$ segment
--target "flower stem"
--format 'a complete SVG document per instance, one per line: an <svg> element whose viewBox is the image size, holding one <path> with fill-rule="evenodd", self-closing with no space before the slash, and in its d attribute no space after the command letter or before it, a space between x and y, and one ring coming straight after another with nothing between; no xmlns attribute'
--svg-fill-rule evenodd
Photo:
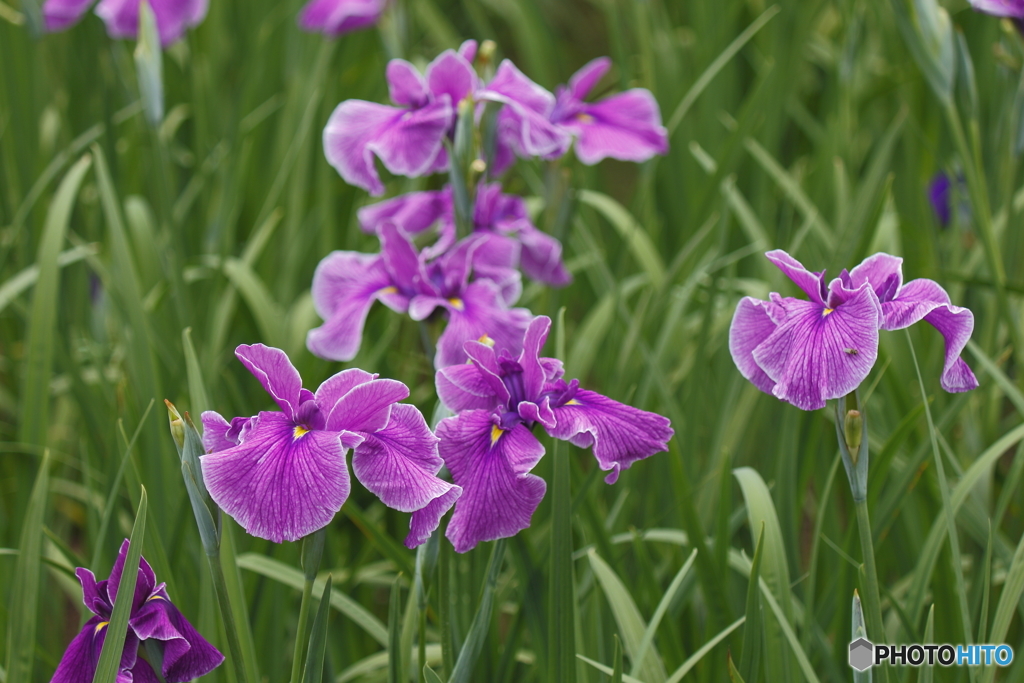
<svg viewBox="0 0 1024 683"><path fill-rule="evenodd" d="M308 619L310 606L312 599L312 590L322 555L326 531L325 527L303 538L301 563L305 577L300 608L291 673L291 683L298 683L302 675L302 665L305 660L306 642L308 635Z"/></svg>
<svg viewBox="0 0 1024 683"><path fill-rule="evenodd" d="M876 642L884 641L884 627L881 613L879 587L873 547L872 533L866 499L855 502L857 519L865 573L864 600L867 607L868 637ZM882 683L887 683L888 679L887 665L883 664L879 669L879 678Z"/></svg>
<svg viewBox="0 0 1024 683"><path fill-rule="evenodd" d="M248 677L237 628L229 598L223 569L218 551L215 555L207 554L207 559L213 581L213 587L221 614L228 643L228 649L236 678L239 683L256 683L249 681Z"/></svg>

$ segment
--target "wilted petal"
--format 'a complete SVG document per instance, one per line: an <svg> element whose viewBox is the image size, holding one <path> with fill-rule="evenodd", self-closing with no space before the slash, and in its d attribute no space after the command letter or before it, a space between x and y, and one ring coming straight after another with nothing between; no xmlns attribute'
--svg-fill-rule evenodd
<svg viewBox="0 0 1024 683"><path fill-rule="evenodd" d="M449 48L436 57L428 66L426 72L426 80L431 93L436 97L448 95L453 109L458 107L458 102L476 90L478 86L478 80L475 72L469 62L462 55Z"/></svg>
<svg viewBox="0 0 1024 683"><path fill-rule="evenodd" d="M580 389L568 403L554 409L556 426L546 428L551 436L568 441L582 448L593 446L593 452L602 470L610 471L604 480L610 484L615 483L621 470L628 469L633 462L667 450L667 443L674 433L667 418L623 404L597 393Z"/></svg>
<svg viewBox="0 0 1024 683"><path fill-rule="evenodd" d="M162 671L166 683L184 683L207 674L224 661L224 656L200 635L169 599L166 591L162 590L152 596L132 618L129 623L141 640L153 639L158 641L163 654Z"/></svg>
<svg viewBox="0 0 1024 683"><path fill-rule="evenodd" d="M729 338L729 347L733 360L742 375L759 389L771 394L775 384L754 360L753 351L778 328L766 311L770 303L745 296L738 304L730 327Z"/></svg>
<svg viewBox="0 0 1024 683"><path fill-rule="evenodd" d="M364 232L376 234L385 222L391 222L409 234L418 233L434 225L451 207L451 194L446 191L425 191L407 193L385 201L363 207L357 213L360 225Z"/></svg>
<svg viewBox="0 0 1024 683"><path fill-rule="evenodd" d="M442 404L455 413L473 409L492 409L508 401L507 389L504 392L504 399L495 392L494 376L481 370L475 363L465 363L442 367L435 374L437 395ZM496 383L501 384L500 379Z"/></svg>
<svg viewBox="0 0 1024 683"><path fill-rule="evenodd" d="M431 432L419 410L409 404L397 404L392 409L390 422L386 428L365 435L365 440L354 449L352 461L353 472L358 480L387 506L403 512L413 512L424 507L431 501L449 491L453 486L435 476L443 464L437 452L437 439Z"/></svg>
<svg viewBox="0 0 1024 683"><path fill-rule="evenodd" d="M321 32L331 36L336 36L371 26L379 20L386 4L386 0L312 0L303 9L299 17L299 24L304 30Z"/></svg>
<svg viewBox="0 0 1024 683"><path fill-rule="evenodd" d="M242 444L231 449L203 456L201 462L204 479L214 501L250 534L276 542L296 540L327 525L349 495L350 485L344 449L338 432L304 431L279 413L260 412L256 425Z"/></svg>
<svg viewBox="0 0 1024 683"><path fill-rule="evenodd" d="M661 124L660 110L652 94L645 89L633 89L584 107L582 111L572 116L561 124L577 137L576 154L582 163L592 165L608 157L625 161L641 162L668 151L667 131Z"/></svg>
<svg viewBox="0 0 1024 683"><path fill-rule="evenodd" d="M943 389L950 392L962 392L976 388L978 384L976 377L960 356L973 331L974 323L973 313L968 309L952 305L949 297L945 290L933 280L917 279L908 283L900 290L896 299L882 304L883 320L883 329L890 330L903 329L922 319L932 325L943 335L945 342L945 359L941 382Z"/></svg>
<svg viewBox="0 0 1024 683"><path fill-rule="evenodd" d="M300 405L300 394L302 390L302 379L283 350L260 344L239 345L234 352L240 361L260 382L264 388L288 417L294 417Z"/></svg>
<svg viewBox="0 0 1024 683"><path fill-rule="evenodd" d="M46 30L52 32L64 30L78 21L96 0L46 0L41 7Z"/></svg>
<svg viewBox="0 0 1024 683"><path fill-rule="evenodd" d="M424 507L412 514L410 522L410 531L404 542L407 548L415 548L428 540L430 536L438 526L441 518L455 503L462 494L461 486L450 485L450 489L440 496L434 499Z"/></svg>
<svg viewBox="0 0 1024 683"><path fill-rule="evenodd" d="M881 319L881 307L873 290L865 284L839 307L832 311L817 303L791 299L779 300L789 315L766 340L753 351L753 358L763 371L776 383L772 394L805 410L813 410L824 407L826 399L842 397L856 389L868 374L877 357L878 335Z"/></svg>
<svg viewBox="0 0 1024 683"><path fill-rule="evenodd" d="M449 313L449 321L437 344L436 367L440 368L464 362L467 357L463 345L468 341L489 338L494 341L494 348L498 351L503 349L514 355L518 355L522 348L523 335L533 316L526 308L508 308L502 299L499 287L487 280L479 280L469 284L460 298L444 303Z"/></svg>
<svg viewBox="0 0 1024 683"><path fill-rule="evenodd" d="M798 261L783 250L773 250L765 254L768 259L781 270L791 280L807 294L813 302L824 305L826 294L825 286L822 274L810 272Z"/></svg>
<svg viewBox="0 0 1024 683"><path fill-rule="evenodd" d="M453 110L447 96L442 99L419 109L407 111L376 130L372 139L367 143L366 150L375 153L391 173L409 177L418 177L425 174L430 170L443 146L443 142L452 122Z"/></svg>
<svg viewBox="0 0 1024 683"><path fill-rule="evenodd" d="M529 473L544 454L544 448L522 423L507 432L498 428L488 411L472 410L440 422L437 431L440 440L440 453L454 480L464 490L445 533L457 552L467 552L480 542L508 537L529 526L531 517L546 491L545 481Z"/></svg>
<svg viewBox="0 0 1024 683"><path fill-rule="evenodd" d="M611 67L611 60L607 57L599 57L589 62L580 69L569 80L569 90L572 96L579 101L585 99L593 88L608 71Z"/></svg>
<svg viewBox="0 0 1024 683"><path fill-rule="evenodd" d="M326 323L307 334L307 346L312 353L325 359L345 361L351 360L359 350L365 319L374 301L381 300L395 308L402 309L403 299L392 284L382 258L378 255L337 251L330 254L319 263L313 277L312 296L317 313Z"/></svg>

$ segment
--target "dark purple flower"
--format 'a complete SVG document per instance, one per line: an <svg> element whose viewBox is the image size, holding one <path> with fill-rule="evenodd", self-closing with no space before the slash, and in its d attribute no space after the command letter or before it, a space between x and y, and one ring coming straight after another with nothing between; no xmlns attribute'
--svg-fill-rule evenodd
<svg viewBox="0 0 1024 683"><path fill-rule="evenodd" d="M948 226L951 216L951 192L952 184L949 178L944 172L940 171L933 179L930 184L928 190L928 198L942 226Z"/></svg>
<svg viewBox="0 0 1024 683"><path fill-rule="evenodd" d="M478 90L479 80L471 64L476 48L476 41L466 41L458 52L448 49L432 61L422 75L410 62L398 59L391 60L386 70L391 99L398 107L357 100L346 100L337 106L324 129L323 143L327 159L347 183L367 190L375 196L385 191L375 166L376 156L392 174L414 177L447 169L448 160L442 142L453 131L458 102Z"/></svg>
<svg viewBox="0 0 1024 683"><path fill-rule="evenodd" d="M477 189L473 220L475 232L490 234L515 243L506 247L517 252L517 264L529 278L554 286L564 286L572 280L562 261L562 245L558 240L537 228L530 220L525 202L521 197L502 193L500 183L481 183ZM376 233L385 222L392 222L411 235L416 235L437 223L439 236L436 243L423 252L430 256L442 253L454 243L457 234L451 188L447 186L442 190L410 193L362 208L358 213L361 226L365 232Z"/></svg>
<svg viewBox="0 0 1024 683"><path fill-rule="evenodd" d="M389 0L310 0L301 11L298 22L301 28L308 31L322 33L334 37L375 25L379 20Z"/></svg>
<svg viewBox="0 0 1024 683"><path fill-rule="evenodd" d="M307 346L315 355L331 360L347 361L354 358L360 346L366 316L374 301L380 301L396 312L409 314L413 320L424 320L438 309L445 311L448 322L437 343L436 368L466 361L463 343L468 340L488 338L500 348L516 354L522 347L522 336L532 315L524 308L511 308L521 293L520 275L514 268L517 255L515 242L492 234L476 233L460 241L441 256L431 259L429 253L418 252L407 234L389 221L380 226L381 254L368 254L346 251L335 251L320 262L314 274L312 289L314 305L325 324L308 332Z"/></svg>
<svg viewBox="0 0 1024 683"><path fill-rule="evenodd" d="M207 674L223 662L224 656L200 635L170 600L164 583L157 583L153 570L145 559L140 559L137 581L117 679L118 683L158 683L159 679L147 660L137 656L144 641L153 640L162 655L162 677L168 683L184 683ZM97 582L92 571L80 567L75 570L82 587L84 604L94 614L67 648L50 683L92 683L107 631L129 547L127 538L122 545L116 562L108 579Z"/></svg>
<svg viewBox="0 0 1024 683"><path fill-rule="evenodd" d="M746 297L739 302L730 330L730 351L740 372L758 388L807 411L823 407L826 400L850 394L865 379L877 357L878 330L900 330L922 319L936 327L945 338L946 354L941 383L945 391L960 392L975 388L978 382L960 355L973 330L973 314L967 309L953 306L946 292L932 280L920 279L902 285L901 258L882 253L871 256L850 272L844 271L826 286L825 273L810 272L785 252L777 249L765 255L810 297L809 302L772 293L768 302Z"/></svg>
<svg viewBox="0 0 1024 683"><path fill-rule="evenodd" d="M352 367L329 378L314 393L302 388L301 378L283 351L260 344L237 347L236 355L280 406L282 412L261 412L253 418L234 418L230 423L212 410L202 413L204 447L210 452L201 458L203 477L213 500L252 535L276 542L297 540L327 525L345 502L351 490L345 451L353 448L352 465L356 478L386 505L400 511L413 513L406 545L411 548L424 543L462 491L435 476L443 464L437 453L437 441L416 407L398 402L410 395L406 385Z"/></svg>
<svg viewBox="0 0 1024 683"><path fill-rule="evenodd" d="M457 552L466 552L480 542L511 536L526 527L545 492L545 481L529 473L545 452L543 447L530 430L538 423L552 436L583 448L592 447L600 468L609 472L604 481L614 484L621 470L629 468L633 462L665 450L673 432L668 419L620 403L591 391L581 389L577 380L565 381L560 360L538 356L550 328L550 319L541 315L531 322L518 358L471 340L465 345L472 362L443 368L436 373L437 394L445 406L459 414L439 422L440 452L455 482L464 488L446 532Z"/></svg>
<svg viewBox="0 0 1024 683"><path fill-rule="evenodd" d="M635 88L593 103L583 102L588 94L610 68L611 62L606 56L591 61L573 75L568 86L560 86L557 91L556 102L550 117L552 122L576 138L575 150L577 157L585 164L592 165L608 157L625 161L641 162L650 159L656 154L665 155L669 149L667 131L662 125L659 105L649 90Z"/></svg>
<svg viewBox="0 0 1024 683"><path fill-rule="evenodd" d="M205 18L208 8L208 0L148 0L154 13L161 43L165 47L179 40L188 28L196 26ZM94 12L105 22L109 36L115 38L136 38L138 29L140 0L100 0ZM45 0L42 9L46 30L52 32L64 30L78 21L96 0Z"/></svg>

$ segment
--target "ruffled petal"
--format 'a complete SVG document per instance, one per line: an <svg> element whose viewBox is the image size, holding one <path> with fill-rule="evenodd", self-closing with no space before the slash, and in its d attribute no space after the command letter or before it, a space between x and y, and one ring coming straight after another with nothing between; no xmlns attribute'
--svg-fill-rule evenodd
<svg viewBox="0 0 1024 683"><path fill-rule="evenodd" d="M883 304L897 294L902 284L902 258L879 252L867 258L850 272L850 287L854 289L858 288L866 282L871 285L879 299Z"/></svg>
<svg viewBox="0 0 1024 683"><path fill-rule="evenodd" d="M205 639L195 629L167 597L166 592L162 591L151 597L129 624L141 640L153 639L160 641L163 657L162 668L164 679L169 683L184 683L205 675L224 662L224 656Z"/></svg>
<svg viewBox="0 0 1024 683"><path fill-rule="evenodd" d="M214 411L204 411L201 416L201 420L203 427L202 442L206 453L225 450L238 444L227 437L231 426L224 417Z"/></svg>
<svg viewBox="0 0 1024 683"><path fill-rule="evenodd" d="M500 101L513 101L525 108L542 115L547 116L553 109L555 102L555 98L553 94L527 77L510 60L506 59L501 62L493 78L486 86L485 90L488 95L497 95Z"/></svg>
<svg viewBox="0 0 1024 683"><path fill-rule="evenodd" d="M496 393L492 375L484 372L474 363L464 363L441 368L436 372L435 380L438 397L443 405L455 413L473 409L492 409L508 401L506 389L504 400Z"/></svg>
<svg viewBox="0 0 1024 683"><path fill-rule="evenodd" d="M195 0L151 0L150 5L153 11L162 46L166 47L180 39L188 27L197 23L205 16L205 3L197 4ZM105 22L110 37L132 39L136 38L138 29L140 0L100 0L94 12Z"/></svg>
<svg viewBox="0 0 1024 683"><path fill-rule="evenodd" d="M427 279L423 263L418 252L407 234L391 222L384 222L379 229L379 237L381 245L381 255L391 283L401 293L413 292L423 288L421 284Z"/></svg>
<svg viewBox="0 0 1024 683"><path fill-rule="evenodd" d="M392 222L407 233L416 234L432 226L447 212L451 212L451 194L446 191L426 191L407 193L385 201L363 207L357 213L360 225L364 232L377 233L385 222Z"/></svg>
<svg viewBox="0 0 1024 683"><path fill-rule="evenodd" d="M824 407L826 399L842 397L856 389L869 373L877 357L878 335L881 319L881 307L873 290L865 284L841 306L832 311L817 303L793 299L778 299L779 305L784 306L788 316L767 339L753 351L753 360L776 383L772 391L773 395L804 410L814 410Z"/></svg>
<svg viewBox="0 0 1024 683"><path fill-rule="evenodd" d="M759 389L767 393L772 393L775 383L761 368L754 359L752 352L774 332L777 327L766 310L770 303L745 296L738 304L730 327L729 338L729 348L734 362L744 378L750 381Z"/></svg>
<svg viewBox="0 0 1024 683"><path fill-rule="evenodd" d="M46 0L41 7L46 30L50 32L63 31L79 21L96 0Z"/></svg>
<svg viewBox="0 0 1024 683"><path fill-rule="evenodd" d="M667 131L661 123L660 111L652 93L643 89L632 89L586 107L561 124L576 136L576 154L582 163L592 165L608 157L624 161L641 162L668 152L668 140Z"/></svg>
<svg viewBox="0 0 1024 683"><path fill-rule="evenodd" d="M445 137L452 125L453 107L446 96L420 109L407 111L391 121L389 125L378 128L373 138L368 142L366 149L376 154L392 174L410 177L418 177L431 171L442 148Z"/></svg>
<svg viewBox="0 0 1024 683"><path fill-rule="evenodd" d="M231 449L203 456L201 462L204 478L213 500L251 535L277 542L297 540L328 524L350 494L350 484L343 446L338 432L314 431L304 432L280 413L261 412L256 423L243 443Z"/></svg>
<svg viewBox="0 0 1024 683"><path fill-rule="evenodd" d="M320 357L331 360L348 361L355 357L359 349L366 316L374 301L381 300L400 311L407 302L393 286L381 256L351 252L335 251L319 262L313 277L312 296L317 313L325 320L325 324L310 331L307 336L307 346L311 352Z"/></svg>
<svg viewBox="0 0 1024 683"><path fill-rule="evenodd" d="M374 195L381 195L385 190L375 166L370 145L384 129L394 124L407 110L359 100L346 100L337 106L328 121L323 133L323 145L326 158L348 184L362 188Z"/></svg>
<svg viewBox="0 0 1024 683"><path fill-rule="evenodd" d="M460 298L444 303L450 315L448 324L438 340L435 367L440 368L465 362L467 356L464 347L465 342L489 337L494 343L495 351L505 350L512 355L518 355L522 349L523 335L533 317L529 310L522 308L508 308L502 299L500 289L493 283L487 280L479 280L469 284Z"/></svg>
<svg viewBox="0 0 1024 683"><path fill-rule="evenodd" d="M325 420L325 430L334 431L332 413L334 408L342 398L357 386L372 381L378 376L357 368L350 368L337 373L326 380L319 386L314 396L317 406Z"/></svg>
<svg viewBox="0 0 1024 683"><path fill-rule="evenodd" d="M390 99L398 106L421 107L427 104L429 100L429 93L427 82L416 67L404 59L393 59L388 62L386 70L386 79L388 83Z"/></svg>
<svg viewBox="0 0 1024 683"><path fill-rule="evenodd" d="M552 236L528 224L521 227L516 234L522 246L520 266L527 277L544 283L554 287L563 287L572 282L572 277L564 265L562 258L563 248L561 242Z"/></svg>
<svg viewBox="0 0 1024 683"><path fill-rule="evenodd" d="M546 428L551 436L568 441L582 448L593 446L593 452L602 470L610 472L604 480L610 484L615 483L621 470L628 469L632 463L668 449L667 443L674 433L667 418L623 404L597 393L581 389L563 406L554 408L556 426Z"/></svg>
<svg viewBox="0 0 1024 683"><path fill-rule="evenodd" d="M499 102L506 104L498 118L498 126L503 140L513 148L518 155L547 157L564 153L571 142L571 137L548 120L555 103L554 95L528 78L507 59L501 63L493 79L478 96L482 99Z"/></svg>
<svg viewBox="0 0 1024 683"><path fill-rule="evenodd" d="M302 381L299 374L284 351L261 344L239 345L235 351L235 355L244 366L255 376L285 414L290 418L294 418L301 402Z"/></svg>
<svg viewBox="0 0 1024 683"><path fill-rule="evenodd" d="M801 263L782 250L773 250L765 254L768 259L781 270L791 280L807 294L813 302L824 305L827 294L822 274L811 272L805 269Z"/></svg>
<svg viewBox="0 0 1024 683"><path fill-rule="evenodd" d="M144 557L140 557L138 572L135 589L133 604L131 612L134 613L153 592L157 584L155 574L149 564ZM119 553L106 584L106 591L108 595L109 604L113 606L116 600L119 584L125 565L130 544L129 539L124 539L120 548Z"/></svg>
<svg viewBox="0 0 1024 683"><path fill-rule="evenodd" d="M107 594L105 582L96 582L94 574L86 568L78 567L75 572L83 591L83 604L94 614L104 617L109 617L112 607Z"/></svg>
<svg viewBox="0 0 1024 683"><path fill-rule="evenodd" d="M523 424L506 431L500 430L490 412L479 410L471 410L440 422L437 431L440 440L440 453L454 480L464 490L447 527L446 535L458 553L466 552L481 542L512 536L530 525L531 516L546 492L545 481L529 473L544 454L544 448Z"/></svg>
<svg viewBox="0 0 1024 683"><path fill-rule="evenodd" d="M1024 18L1024 5L1014 0L970 0L970 4L975 10L996 16L1011 18Z"/></svg>
<svg viewBox="0 0 1024 683"><path fill-rule="evenodd" d="M424 507L412 514L410 522L410 531L404 542L407 548L412 549L426 542L439 525L441 519L456 502L462 493L462 488L452 484L450 489L440 496L434 499Z"/></svg>
<svg viewBox="0 0 1024 683"><path fill-rule="evenodd" d="M324 33L329 36L337 36L374 25L380 18L387 0L312 0L301 11L298 22L300 27L308 31Z"/></svg>
<svg viewBox="0 0 1024 683"><path fill-rule="evenodd" d="M318 393L318 404L322 412L326 417L326 429L330 431L343 431L376 432L389 424L393 408L397 402L409 397L409 389L401 382L389 379L376 379L355 386L332 405L322 404Z"/></svg>
<svg viewBox="0 0 1024 683"><path fill-rule="evenodd" d="M453 108L457 108L459 102L468 95L472 94L478 87L478 77L469 62L461 54L449 48L436 57L428 66L426 70L426 79L430 92L437 98L447 94Z"/></svg>
<svg viewBox="0 0 1024 683"><path fill-rule="evenodd" d="M531 320L525 332L522 344L522 350L518 362L522 369L523 399L527 401L538 402L546 381L546 373L540 361L540 352L546 342L551 324L550 318L546 316L537 316Z"/></svg>
<svg viewBox="0 0 1024 683"><path fill-rule="evenodd" d="M569 80L569 91L576 100L584 100L593 88L608 71L611 67L611 60L607 57L600 57L592 60L582 67Z"/></svg>

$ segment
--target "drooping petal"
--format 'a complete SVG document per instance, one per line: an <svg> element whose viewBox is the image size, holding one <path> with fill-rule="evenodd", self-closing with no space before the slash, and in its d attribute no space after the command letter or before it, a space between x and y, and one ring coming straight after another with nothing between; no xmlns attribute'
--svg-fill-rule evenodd
<svg viewBox="0 0 1024 683"><path fill-rule="evenodd" d="M386 0L312 0L303 9L299 17L299 26L305 30L324 33L329 36L337 36L374 25L380 18L386 4Z"/></svg>
<svg viewBox="0 0 1024 683"><path fill-rule="evenodd" d="M161 683L160 679L147 660L141 658L137 658L133 667L125 674L130 674L130 679L131 683ZM117 683L122 683L120 675Z"/></svg>
<svg viewBox="0 0 1024 683"><path fill-rule="evenodd" d="M446 191L426 191L407 193L385 201L363 207L357 213L361 228L368 233L376 233L385 222L392 222L407 233L416 234L432 226L447 212L451 212L451 194Z"/></svg>
<svg viewBox="0 0 1024 683"><path fill-rule="evenodd" d="M595 392L580 389L568 403L554 409L556 426L545 428L551 436L568 441L582 448L593 446L593 452L601 469L610 473L604 478L607 484L615 483L621 470L628 469L632 463L668 449L667 443L674 433L667 418L620 403Z"/></svg>
<svg viewBox="0 0 1024 683"><path fill-rule="evenodd" d="M753 351L753 360L775 383L772 394L804 410L814 410L824 407L826 399L837 398L852 392L867 376L877 357L878 333L881 321L881 307L873 290L866 283L842 305L832 310L814 302L778 298L779 305L785 307L787 316L772 334Z"/></svg>
<svg viewBox="0 0 1024 683"><path fill-rule="evenodd" d="M65 30L79 21L96 0L46 0L41 7L46 30L52 32Z"/></svg>
<svg viewBox="0 0 1024 683"><path fill-rule="evenodd" d="M52 677L51 683L92 683L99 657L102 644L101 636L105 630L107 623L103 618L97 616L88 620L80 632L69 644Z"/></svg>
<svg viewBox="0 0 1024 683"><path fill-rule="evenodd" d="M202 441L204 449L207 453L224 450L238 444L227 437L231 426L224 417L214 411L204 411L201 416L201 420L203 427Z"/></svg>
<svg viewBox="0 0 1024 683"><path fill-rule="evenodd" d="M455 413L473 409L492 409L507 402L508 398L507 390L504 391L504 399L496 393L492 374L483 372L476 363L464 363L441 368L436 372L435 379L438 398L444 406ZM501 384L499 378L497 383Z"/></svg>
<svg viewBox="0 0 1024 683"><path fill-rule="evenodd" d="M337 251L330 254L319 263L313 277L312 296L317 313L326 323L307 334L307 346L312 353L326 359L344 361L351 360L359 350L365 319L374 301L380 300L396 309L403 310L403 298L393 286L382 257L376 255Z"/></svg>
<svg viewBox="0 0 1024 683"><path fill-rule="evenodd" d="M652 94L645 89L632 89L591 105L586 105L581 112L564 121L562 125L576 136L576 154L582 163L592 165L608 157L625 161L639 162L646 161L656 155L665 155L668 150L667 130L661 124L660 110Z"/></svg>
<svg viewBox="0 0 1024 683"><path fill-rule="evenodd" d="M377 379L355 386L332 405L320 407L327 417L326 430L334 431L376 432L389 424L393 407L400 401L408 397L409 389L401 382L389 379ZM321 403L318 391L318 404Z"/></svg>
<svg viewBox="0 0 1024 683"><path fill-rule="evenodd" d="M866 282L871 285L879 299L883 304L898 294L902 283L902 258L879 252L867 258L850 272L850 286L854 289L858 288Z"/></svg>
<svg viewBox="0 0 1024 683"><path fill-rule="evenodd" d="M750 381L759 389L767 393L772 393L775 383L761 368L754 359L753 351L774 332L777 327L766 310L770 303L745 296L738 304L730 327L729 338L729 348L734 362L744 378Z"/></svg>
<svg viewBox="0 0 1024 683"><path fill-rule="evenodd" d="M332 426L332 412L339 401L355 387L376 379L377 375L369 373L358 368L350 368L339 372L324 381L318 388L314 396L315 401L325 420L325 429L335 431Z"/></svg>
<svg viewBox="0 0 1024 683"><path fill-rule="evenodd" d="M508 101L514 101L523 107L545 116L550 113L555 103L555 98L553 94L527 77L510 60L505 59L500 64L493 78L486 86L486 92L490 95L498 95Z"/></svg>
<svg viewBox="0 0 1024 683"><path fill-rule="evenodd" d="M434 499L424 507L416 511L411 515L410 526L410 531L404 542L406 546L411 549L416 547L427 541L439 524L441 519L456 502L462 493L462 488L452 484L450 489L440 496Z"/></svg>
<svg viewBox="0 0 1024 683"><path fill-rule="evenodd" d="M467 358L464 348L465 342L487 337L493 340L496 351L506 350L513 355L518 355L522 348L523 335L533 317L529 310L522 308L508 308L502 299L500 289L493 283L487 280L479 280L470 284L457 300L444 302L449 314L448 324L438 340L435 367L440 368L464 362Z"/></svg>
<svg viewBox="0 0 1024 683"><path fill-rule="evenodd" d="M478 77L469 62L461 54L449 48L436 57L428 66L426 70L426 79L430 92L436 97L448 95L452 108L457 108L459 102L468 95L472 94L478 87Z"/></svg>
<svg viewBox="0 0 1024 683"><path fill-rule="evenodd" d="M479 94L479 98L506 104L498 117L503 139L512 146L520 156L538 156L547 157L564 153L571 141L569 136L548 120L555 103L554 95L528 78L506 58L500 65L493 79Z"/></svg>
<svg viewBox="0 0 1024 683"><path fill-rule="evenodd" d="M976 10L999 17L1018 18L1024 18L1024 3L1019 2L1019 0L970 0L971 6Z"/></svg>
<svg viewBox="0 0 1024 683"><path fill-rule="evenodd" d="M415 512L449 491L453 485L436 477L443 463L437 452L437 439L430 430L419 410L409 404L397 404L392 408L391 421L386 428L365 435L365 440L354 449L352 460L353 472L358 480L387 506L403 512Z"/></svg>
<svg viewBox="0 0 1024 683"><path fill-rule="evenodd" d="M516 234L522 246L520 265L526 276L554 287L563 287L572 282L572 277L564 265L562 258L562 244L554 237L528 224L520 228Z"/></svg>
<svg viewBox="0 0 1024 683"><path fill-rule="evenodd" d="M424 106L429 102L429 92L426 81L418 69L408 61L396 58L389 61L386 68L386 78L388 85L390 99L397 105L416 108Z"/></svg>
<svg viewBox="0 0 1024 683"><path fill-rule="evenodd" d="M96 582L94 574L86 568L78 567L75 573L83 589L83 604L94 614L105 617L109 617L112 607L106 589L105 582Z"/></svg>
<svg viewBox="0 0 1024 683"><path fill-rule="evenodd" d="M367 143L366 150L375 153L387 169L393 174L409 177L418 177L430 171L443 147L443 141L452 124L453 108L447 96L422 108L408 111L390 121L389 125L378 128L372 140Z"/></svg>
<svg viewBox="0 0 1024 683"><path fill-rule="evenodd" d="M201 462L204 479L214 501L252 535L279 543L285 540L294 541L327 525L350 494L350 484L344 450L339 433L318 430L306 432L279 413L260 412L256 425L243 443L231 449L203 456Z"/></svg>
<svg viewBox="0 0 1024 683"><path fill-rule="evenodd" d="M385 222L380 227L378 232L381 245L381 256L391 284L401 293L408 293L420 290L427 277L423 263L418 252L407 234L391 222Z"/></svg>
<svg viewBox="0 0 1024 683"><path fill-rule="evenodd" d="M152 596L129 622L132 628L141 640L153 639L159 641L163 657L162 672L167 683L185 683L207 674L224 661L224 656L199 633L170 601L165 590Z"/></svg>
<svg viewBox="0 0 1024 683"><path fill-rule="evenodd" d="M973 313L968 309L952 305L949 297L945 290L934 281L926 279L916 279L903 286L896 299L882 304L883 320L883 329L890 330L902 329L922 319L932 325L943 335L945 343L945 359L941 382L943 389L950 392L962 392L976 388L978 384L976 377L960 356L973 331L974 323Z"/></svg>
<svg viewBox="0 0 1024 683"><path fill-rule="evenodd" d="M326 158L348 184L363 188L375 196L385 191L376 169L370 145L383 130L405 114L406 110L360 100L345 100L336 107L323 131L323 145Z"/></svg>
<svg viewBox="0 0 1024 683"><path fill-rule="evenodd" d="M140 557L132 610L133 614L138 608L153 592L157 584L155 575L151 567L144 557ZM109 603L113 606L116 600L120 580L124 570L130 543L128 539L124 539L106 585Z"/></svg>
<svg viewBox="0 0 1024 683"><path fill-rule="evenodd" d="M573 97L579 100L585 99L593 88L608 71L611 67L611 60L607 57L600 57L592 60L579 69L569 80L569 90Z"/></svg>
<svg viewBox="0 0 1024 683"><path fill-rule="evenodd" d="M235 349L235 355L244 366L255 376L285 414L290 418L294 417L300 405L300 394L302 390L302 379L283 350L260 344L240 345Z"/></svg>
<svg viewBox="0 0 1024 683"><path fill-rule="evenodd" d="M522 369L523 399L532 402L538 402L546 380L546 373L540 361L540 352L546 342L551 324L550 318L546 316L537 316L531 320L525 332L522 344L522 350L518 362Z"/></svg>
<svg viewBox="0 0 1024 683"><path fill-rule="evenodd" d="M202 20L205 15L206 3L198 3L194 0L151 0L150 5L153 11L162 46L166 47L180 39L187 28ZM100 0L96 7L95 13L103 19L109 35L114 38L136 39L138 29L140 0Z"/></svg>
<svg viewBox="0 0 1024 683"><path fill-rule="evenodd" d="M823 305L825 304L826 290L822 274L811 272L805 269L801 263L781 249L768 252L764 255L775 265L792 281L810 297L811 301Z"/></svg>
<svg viewBox="0 0 1024 683"><path fill-rule="evenodd" d="M453 481L464 489L447 528L446 535L457 552L466 552L482 542L511 536L529 526L531 517L546 491L545 481L529 472L544 454L544 448L523 424L506 431L500 430L489 411L473 410L439 422L437 430L440 441L440 454L452 475Z"/></svg>

